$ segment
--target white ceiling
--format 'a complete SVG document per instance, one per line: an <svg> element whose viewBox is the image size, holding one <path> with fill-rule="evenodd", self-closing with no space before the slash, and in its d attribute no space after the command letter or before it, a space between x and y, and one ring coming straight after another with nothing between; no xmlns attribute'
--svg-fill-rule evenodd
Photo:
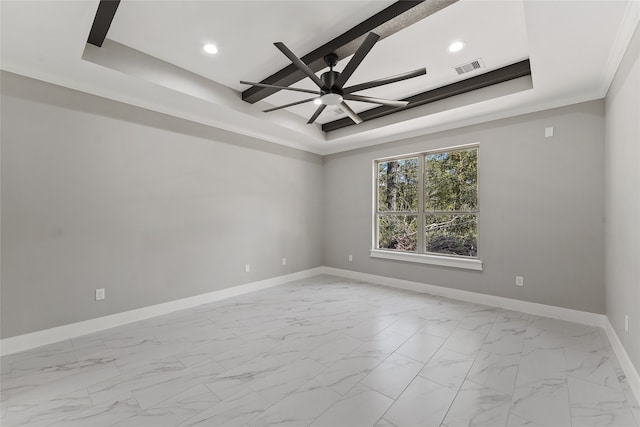
<svg viewBox="0 0 640 427"><path fill-rule="evenodd" d="M273 46L273 42L282 41L301 56L339 35L390 5L395 1L237 1L138 1L122 0L108 34L108 38L208 78L238 91L247 89L247 85L240 85L239 80L259 81L290 64L289 60ZM202 47L206 42L218 45L219 53L213 57L202 53Z"/></svg>
<svg viewBox="0 0 640 427"><path fill-rule="evenodd" d="M485 91L486 97L460 95L458 100L443 101L326 134L317 125L304 124L316 107L310 103L266 114L259 110L306 98L306 94L280 91L254 106L241 101L239 92L246 89L238 80L260 81L290 63L272 44L281 40L300 57L330 40L395 2L383 1L121 1L104 48L84 47L99 1L1 1L1 68L10 71L220 128L319 153L325 154L488 120L603 97L640 16L638 1L500 1L462 0L389 37L379 41L349 81L350 85L426 66L428 75L358 93L396 100L471 76L458 76L451 67L482 57L485 68L475 74L530 58L534 88L529 90ZM463 39L465 50L452 55L446 51L449 42ZM202 54L202 44L213 41L220 49L216 56ZM319 119L320 123L343 117L328 108ZM371 104L349 103L356 111L371 108ZM315 89L307 78L293 86ZM340 71L347 59L337 64Z"/></svg>

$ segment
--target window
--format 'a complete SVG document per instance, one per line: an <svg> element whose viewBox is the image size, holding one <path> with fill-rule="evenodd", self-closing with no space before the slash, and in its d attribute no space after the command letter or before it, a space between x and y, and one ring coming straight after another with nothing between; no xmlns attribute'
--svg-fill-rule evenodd
<svg viewBox="0 0 640 427"><path fill-rule="evenodd" d="M371 256L381 256L379 252L421 255L422 259L430 256L475 259L478 255L478 153L478 145L427 152L408 156L375 161L376 175L376 197L374 249ZM409 259L395 256L385 256L396 259Z"/></svg>

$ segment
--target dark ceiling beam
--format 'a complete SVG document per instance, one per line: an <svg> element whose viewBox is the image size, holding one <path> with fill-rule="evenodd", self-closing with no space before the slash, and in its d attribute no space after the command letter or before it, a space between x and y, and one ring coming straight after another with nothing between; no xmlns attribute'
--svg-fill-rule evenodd
<svg viewBox="0 0 640 427"><path fill-rule="evenodd" d="M379 35L381 39L391 35L458 1L459 0L424 0L418 1L400 0L339 36L301 58L313 72L318 72L326 67L323 59L326 54L333 53L337 54L340 60L354 54L368 33L372 31ZM289 86L307 77L295 65L291 64L261 81L260 83L282 86ZM279 89L253 86L241 93L243 100L250 103L255 103L279 91Z"/></svg>
<svg viewBox="0 0 640 427"><path fill-rule="evenodd" d="M358 113L363 122L401 111L448 98L514 79L526 76L531 74L530 63L528 59L522 61L454 83L418 94L402 100L410 102L407 106L401 108L382 106L371 109ZM334 121L328 122L322 125L322 131L328 132L356 124L350 118L346 117Z"/></svg>
<svg viewBox="0 0 640 427"><path fill-rule="evenodd" d="M101 47L105 39L114 17L120 2L120 0L100 0L98 7L88 38L87 42L98 47Z"/></svg>

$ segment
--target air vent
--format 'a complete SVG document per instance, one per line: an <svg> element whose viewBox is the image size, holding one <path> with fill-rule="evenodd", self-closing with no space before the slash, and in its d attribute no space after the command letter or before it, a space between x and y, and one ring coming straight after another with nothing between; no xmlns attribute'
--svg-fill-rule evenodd
<svg viewBox="0 0 640 427"><path fill-rule="evenodd" d="M478 69L482 67L483 65L482 60L480 59L476 59L476 60L454 67L454 68L459 75L461 75Z"/></svg>

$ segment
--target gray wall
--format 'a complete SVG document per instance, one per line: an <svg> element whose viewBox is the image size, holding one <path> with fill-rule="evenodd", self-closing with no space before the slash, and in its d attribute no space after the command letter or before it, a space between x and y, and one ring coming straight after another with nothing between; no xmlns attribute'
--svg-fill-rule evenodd
<svg viewBox="0 0 640 427"><path fill-rule="evenodd" d="M606 100L606 149L605 153L606 223L606 314L637 370L640 370L640 278L640 104L640 27L637 27L634 35L607 95ZM629 315L629 333L624 330L624 315Z"/></svg>
<svg viewBox="0 0 640 427"><path fill-rule="evenodd" d="M271 144L3 72L1 105L2 265L1 334L3 338L225 288L322 265L322 214L323 160L319 156ZM95 288L106 288L106 300L97 303L94 299ZM251 273L244 273L245 263L251 263ZM287 257L288 266L281 266L281 257Z"/></svg>
<svg viewBox="0 0 640 427"><path fill-rule="evenodd" d="M2 73L2 242L1 334L3 338L220 289L323 265L594 312L604 313L604 101L596 101L334 155L324 158L264 142L10 74ZM480 253L486 269L480 272L369 258L371 239L372 163L375 158L468 143L480 142ZM106 287L106 301L94 302L94 289ZM544 139L544 127L555 126L555 137ZM525 276L525 287L514 287L515 275ZM250 263L253 271L244 274L244 263ZM289 265L281 267L280 258L287 257Z"/></svg>
<svg viewBox="0 0 640 427"><path fill-rule="evenodd" d="M599 100L387 144L328 156L325 160L325 265L379 275L604 314L604 158L604 102ZM370 258L372 218L372 161L377 158L476 142L480 142L479 163L479 251L485 270L481 272ZM543 132L547 126L555 126L555 137L546 139ZM525 287L515 287L515 275L524 275ZM354 254L353 263L348 262L348 254Z"/></svg>

